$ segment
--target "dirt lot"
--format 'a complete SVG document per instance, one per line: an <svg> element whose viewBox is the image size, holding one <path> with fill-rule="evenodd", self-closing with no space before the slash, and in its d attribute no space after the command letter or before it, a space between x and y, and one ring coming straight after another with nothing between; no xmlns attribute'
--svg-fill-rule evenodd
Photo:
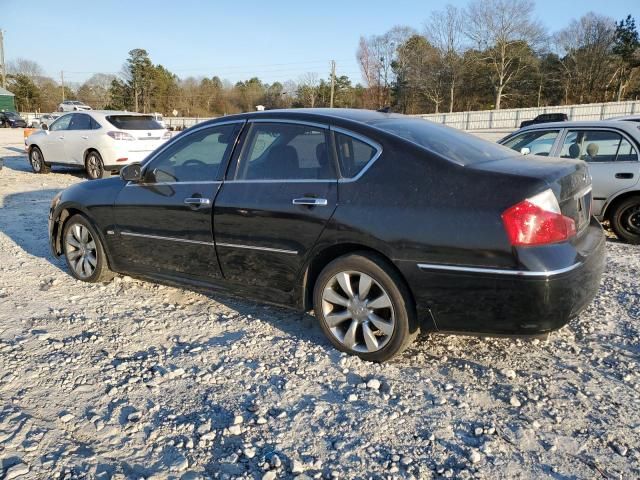
<svg viewBox="0 0 640 480"><path fill-rule="evenodd" d="M0 477L25 479L70 478L349 478L638 478L640 474L640 286L640 248L608 241L608 268L597 299L583 314L546 341L474 338L436 335L425 336L398 361L380 366L344 356L332 349L310 316L227 297L172 288L120 276L106 285L89 285L73 280L62 261L51 257L47 244L47 215L50 200L59 189L84 180L81 173L57 170L48 175L33 175L22 152L21 131L0 130L0 154L6 161L0 176Z"/></svg>

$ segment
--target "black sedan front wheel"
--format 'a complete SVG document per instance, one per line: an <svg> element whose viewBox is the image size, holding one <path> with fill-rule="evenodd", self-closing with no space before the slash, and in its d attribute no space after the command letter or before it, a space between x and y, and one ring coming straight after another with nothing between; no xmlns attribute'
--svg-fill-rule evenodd
<svg viewBox="0 0 640 480"><path fill-rule="evenodd" d="M314 290L314 309L324 333L337 349L358 356L364 360L380 362L387 360L401 353L413 340L418 333L415 309L412 298L402 278L382 258L366 252L341 257L328 264L317 279Z"/></svg>
<svg viewBox="0 0 640 480"><path fill-rule="evenodd" d="M67 264L73 276L78 279L83 281L92 283L109 281L115 275L109 270L103 247L98 236L93 227L83 215L76 214L65 223L63 234L63 239L64 253Z"/></svg>

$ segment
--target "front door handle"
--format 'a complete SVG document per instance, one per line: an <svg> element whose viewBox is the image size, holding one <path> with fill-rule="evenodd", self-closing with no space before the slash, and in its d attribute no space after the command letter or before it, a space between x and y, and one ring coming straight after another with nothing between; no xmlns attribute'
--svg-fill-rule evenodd
<svg viewBox="0 0 640 480"><path fill-rule="evenodd" d="M617 173L615 174L615 178L622 179L632 179L634 176L634 174L629 172L623 172L621 173Z"/></svg>
<svg viewBox="0 0 640 480"><path fill-rule="evenodd" d="M82 136L81 138L86 140L87 138L88 140L88 136Z"/></svg>
<svg viewBox="0 0 640 480"><path fill-rule="evenodd" d="M321 198L305 197L300 198L292 199L292 204L295 205L318 206L325 206L328 204L327 199Z"/></svg>
<svg viewBox="0 0 640 480"><path fill-rule="evenodd" d="M184 199L184 204L185 204L193 208L195 208L206 205L210 205L212 203L211 202L209 198L196 197L192 197Z"/></svg>
<svg viewBox="0 0 640 480"><path fill-rule="evenodd" d="M58 137L60 140L64 140L64 136L60 136Z"/></svg>

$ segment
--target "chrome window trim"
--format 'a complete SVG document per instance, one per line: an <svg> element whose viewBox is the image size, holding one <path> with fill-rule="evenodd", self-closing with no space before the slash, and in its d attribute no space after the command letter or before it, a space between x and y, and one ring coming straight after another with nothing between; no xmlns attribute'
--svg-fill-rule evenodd
<svg viewBox="0 0 640 480"><path fill-rule="evenodd" d="M287 180L269 179L250 179L248 180L225 180L224 183L235 183L239 184L246 183L336 183L339 179L291 179Z"/></svg>
<svg viewBox="0 0 640 480"><path fill-rule="evenodd" d="M214 242L199 241L195 240L183 239L172 237L168 237L153 235L143 234L125 231L121 231L121 235L128 236L161 240L171 241L185 243L206 245L211 246L215 246Z"/></svg>
<svg viewBox="0 0 640 480"><path fill-rule="evenodd" d="M300 125L313 127L328 130L330 129L330 125L326 124L308 121L302 120L293 119L271 118L251 118L247 121L250 123L275 123L296 124Z"/></svg>
<svg viewBox="0 0 640 480"><path fill-rule="evenodd" d="M440 264L418 263L417 265L420 270L439 270L456 272L494 274L524 277L540 277L545 278L569 272L581 266L583 262L578 262L570 266L559 269L547 271L532 271L514 270L490 268L478 267L469 267L449 265Z"/></svg>
<svg viewBox="0 0 640 480"><path fill-rule="evenodd" d="M221 184L223 181L189 181L167 182L159 182L153 183L135 182L129 181L124 187L135 186L165 186L178 185L211 184Z"/></svg>
<svg viewBox="0 0 640 480"><path fill-rule="evenodd" d="M341 177L338 181L341 183L347 183L354 182L360 179L381 155L383 150L381 145L367 137L344 128L331 126L330 130L334 132L349 136L369 145L376 150L376 152L363 168L353 177ZM338 164L340 164L339 159L339 152L335 152L338 154ZM341 165L339 165L340 169Z"/></svg>
<svg viewBox="0 0 640 480"><path fill-rule="evenodd" d="M252 246L240 244L235 244L216 242L216 246L245 249L263 251L278 253L284 253L288 254L297 255L299 251L291 250L274 248L266 247Z"/></svg>

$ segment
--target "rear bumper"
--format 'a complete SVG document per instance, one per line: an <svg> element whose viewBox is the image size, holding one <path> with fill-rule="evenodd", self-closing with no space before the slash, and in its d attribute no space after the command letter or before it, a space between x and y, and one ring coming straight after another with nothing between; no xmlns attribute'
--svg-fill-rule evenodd
<svg viewBox="0 0 640 480"><path fill-rule="evenodd" d="M532 270L503 270L499 269L418 264L401 266L416 298L418 310L429 310L438 330L445 331L488 334L529 335L541 334L560 328L587 306L596 295L605 266L605 239L602 228L593 218L587 232L575 245L561 245L545 247L546 251L537 258L538 269ZM576 253L566 265L555 265L550 268L541 267L550 257L559 258L558 250L566 257L569 250ZM550 247L556 247L555 255L550 253Z"/></svg>

